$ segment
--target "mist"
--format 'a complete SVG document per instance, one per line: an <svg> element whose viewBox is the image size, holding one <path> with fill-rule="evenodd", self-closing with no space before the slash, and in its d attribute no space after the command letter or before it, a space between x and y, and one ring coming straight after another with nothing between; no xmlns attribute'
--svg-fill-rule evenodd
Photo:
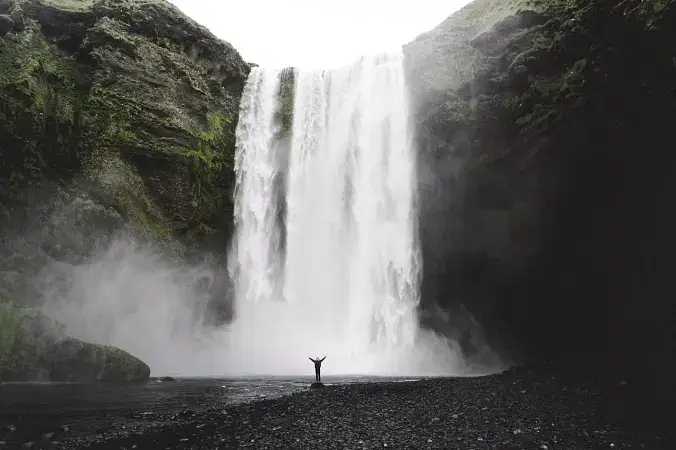
<svg viewBox="0 0 676 450"><path fill-rule="evenodd" d="M81 340L119 347L150 364L153 375L207 376L226 373L228 366L223 350L223 331L209 325L208 306L211 299L210 287L217 282L217 271L205 265L193 265L160 255L156 250L129 237L120 237L113 241L110 247L96 254L83 264L77 265L55 262L43 268L35 282L43 291L43 312L67 326L68 334Z"/></svg>
<svg viewBox="0 0 676 450"><path fill-rule="evenodd" d="M344 342L337 339L317 339L317 328L305 327L312 321L293 307L280 302L257 309L255 314L236 310L236 315L256 321L236 320L230 324L218 327L210 325L207 306L211 298L210 287L224 273L205 264L192 264L162 255L155 249L128 236L116 238L107 249L102 250L83 263L75 265L54 261L44 267L34 281L35 288L42 291L43 301L42 312L66 326L67 334L85 341L118 347L149 363L153 376L171 376L205 377L263 375L295 376L312 374L309 356L328 356L324 364L324 375L424 376L451 375L459 376L474 375L495 370L490 368L471 366L463 361L459 347L453 340L442 338L431 331L421 330L412 348L388 352L376 351L359 355L346 353Z"/></svg>

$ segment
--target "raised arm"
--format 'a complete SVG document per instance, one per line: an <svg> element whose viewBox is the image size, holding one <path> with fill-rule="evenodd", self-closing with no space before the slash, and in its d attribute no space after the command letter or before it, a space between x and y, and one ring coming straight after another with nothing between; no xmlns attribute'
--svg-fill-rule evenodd
<svg viewBox="0 0 676 450"><path fill-rule="evenodd" d="M319 361L322 362L326 359L326 356L324 357Z"/></svg>
<svg viewBox="0 0 676 450"><path fill-rule="evenodd" d="M315 362L315 360L311 357L308 358L313 362Z"/></svg>

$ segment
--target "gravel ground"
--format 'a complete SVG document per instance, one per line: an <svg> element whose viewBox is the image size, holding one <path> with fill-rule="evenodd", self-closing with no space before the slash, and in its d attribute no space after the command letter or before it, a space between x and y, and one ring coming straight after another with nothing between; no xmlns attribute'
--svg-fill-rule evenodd
<svg viewBox="0 0 676 450"><path fill-rule="evenodd" d="M632 386L622 382L603 383L587 381L565 382L555 377L522 370L513 370L497 376L460 379L435 379L405 383L370 383L348 386L336 386L291 395L283 398L240 405L221 410L203 410L192 414L188 421L168 423L162 430L94 442L90 449L207 449L253 448L346 449L375 448L446 449L675 449L676 441L665 433L657 433L632 405Z"/></svg>

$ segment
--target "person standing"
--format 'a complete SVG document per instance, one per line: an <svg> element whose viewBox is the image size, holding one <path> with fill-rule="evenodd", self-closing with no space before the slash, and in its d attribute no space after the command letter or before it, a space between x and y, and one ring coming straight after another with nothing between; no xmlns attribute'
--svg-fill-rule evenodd
<svg viewBox="0 0 676 450"><path fill-rule="evenodd" d="M321 380L321 374L320 376L321 366L322 362L326 359L326 355L325 357L320 359L318 356L316 359L314 359L310 357L309 358L313 363L314 361L315 368L316 382L320 382Z"/></svg>

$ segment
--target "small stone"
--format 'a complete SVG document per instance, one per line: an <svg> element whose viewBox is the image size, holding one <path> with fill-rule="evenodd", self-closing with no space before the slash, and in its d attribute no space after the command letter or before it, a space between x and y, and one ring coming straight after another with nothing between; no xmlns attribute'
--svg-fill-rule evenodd
<svg viewBox="0 0 676 450"><path fill-rule="evenodd" d="M13 432L16 431L16 427L13 425L9 425L6 427L9 432Z"/></svg>
<svg viewBox="0 0 676 450"><path fill-rule="evenodd" d="M458 414L453 414L452 417L453 419L457 419L459 417Z"/></svg>
<svg viewBox="0 0 676 450"><path fill-rule="evenodd" d="M61 428L62 431L67 432L71 429L66 425L63 425Z"/></svg>
<svg viewBox="0 0 676 450"><path fill-rule="evenodd" d="M33 447L35 443L34 441L30 441L23 444L23 448L31 448Z"/></svg>
<svg viewBox="0 0 676 450"><path fill-rule="evenodd" d="M182 438L181 440L180 438L180 442L186 442L190 439L186 438Z"/></svg>
<svg viewBox="0 0 676 450"><path fill-rule="evenodd" d="M43 437L45 440L50 440L54 435L54 433L52 432L51 432L44 434Z"/></svg>

